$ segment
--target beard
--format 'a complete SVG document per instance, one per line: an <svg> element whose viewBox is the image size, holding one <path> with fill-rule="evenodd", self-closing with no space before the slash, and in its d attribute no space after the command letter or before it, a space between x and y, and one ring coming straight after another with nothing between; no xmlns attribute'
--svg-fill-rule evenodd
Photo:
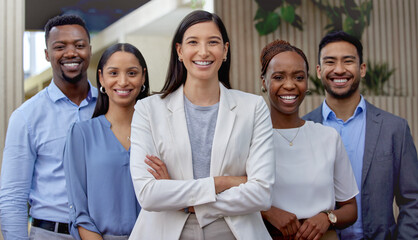
<svg viewBox="0 0 418 240"><path fill-rule="evenodd" d="M63 73L62 74L64 80L68 82L73 84L77 83L81 80L83 76L81 72L79 74L72 78L69 77Z"/></svg>
<svg viewBox="0 0 418 240"><path fill-rule="evenodd" d="M360 84L360 80L356 81L354 81L349 90L345 92L341 93L334 91L333 90L330 86L330 85L323 82L323 85L326 92L334 98L339 99L343 99L351 97L357 90L358 89Z"/></svg>

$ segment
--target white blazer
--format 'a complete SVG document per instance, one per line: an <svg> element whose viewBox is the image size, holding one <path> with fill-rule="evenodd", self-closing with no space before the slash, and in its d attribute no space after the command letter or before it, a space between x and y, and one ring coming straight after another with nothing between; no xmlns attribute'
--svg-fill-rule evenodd
<svg viewBox="0 0 418 240"><path fill-rule="evenodd" d="M131 137L131 153L130 168L136 195L142 209L129 239L147 240L152 239L178 239L189 215L179 210L193 205L201 228L223 217L234 235L238 239L271 239L263 223L260 211L269 209L271 205L271 191L275 176L275 168L271 120L267 106L262 97L236 90L228 90L220 83L220 97L219 108L211 155L210 177L193 180L192 156L185 116L183 86L163 99L156 95L144 99L137 102L132 122ZM157 156L165 162L172 180L156 180L147 170L148 166L144 161L146 154L151 154ZM213 176L245 176L249 179L246 183L229 189L219 194L215 193Z"/></svg>

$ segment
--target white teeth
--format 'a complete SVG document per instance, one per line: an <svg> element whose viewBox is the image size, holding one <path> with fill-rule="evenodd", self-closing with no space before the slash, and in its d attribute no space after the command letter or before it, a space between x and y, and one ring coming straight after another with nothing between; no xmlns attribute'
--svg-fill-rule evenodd
<svg viewBox="0 0 418 240"><path fill-rule="evenodd" d="M296 99L296 96L280 96L281 99L289 100L293 100Z"/></svg>
<svg viewBox="0 0 418 240"><path fill-rule="evenodd" d="M209 61L194 61L194 63L200 65L205 65L203 66L211 64L213 62Z"/></svg>
<svg viewBox="0 0 418 240"><path fill-rule="evenodd" d="M79 63L65 63L64 66L70 67L74 67L79 65Z"/></svg>
<svg viewBox="0 0 418 240"><path fill-rule="evenodd" d="M126 94L130 92L129 90L116 90L117 93Z"/></svg>
<svg viewBox="0 0 418 240"><path fill-rule="evenodd" d="M344 83L348 81L347 79L334 79L333 81L336 83Z"/></svg>

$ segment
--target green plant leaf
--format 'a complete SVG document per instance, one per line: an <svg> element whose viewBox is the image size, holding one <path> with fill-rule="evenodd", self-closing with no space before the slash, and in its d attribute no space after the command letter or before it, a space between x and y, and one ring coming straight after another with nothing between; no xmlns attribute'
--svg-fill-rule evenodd
<svg viewBox="0 0 418 240"><path fill-rule="evenodd" d="M268 12L261 8L258 8L256 14L254 18L254 20L258 20L262 19L267 18L268 14Z"/></svg>
<svg viewBox="0 0 418 240"><path fill-rule="evenodd" d="M269 12L266 18L265 18L257 23L256 24L255 26L260 36L261 35L266 35L275 31L280 24L281 23L280 18L278 14L274 12Z"/></svg>
<svg viewBox="0 0 418 240"><path fill-rule="evenodd" d="M295 19L295 9L292 5L288 5L288 6L281 7L280 11L282 19L285 21L289 23L293 23Z"/></svg>

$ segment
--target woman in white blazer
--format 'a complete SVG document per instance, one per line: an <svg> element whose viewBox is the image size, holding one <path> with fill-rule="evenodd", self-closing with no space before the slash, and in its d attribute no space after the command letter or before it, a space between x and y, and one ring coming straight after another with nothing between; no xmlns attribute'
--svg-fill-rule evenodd
<svg viewBox="0 0 418 240"><path fill-rule="evenodd" d="M229 76L230 60L229 39L225 28L221 20L217 15L198 10L191 13L182 20L175 34L172 44L171 57L166 82L160 94L154 95L137 102L132 122L131 137L131 174L137 198L142 209L129 239L270 239L259 211L269 209L271 205L271 189L274 182L274 156L271 121L268 108L262 97L230 89Z"/></svg>

